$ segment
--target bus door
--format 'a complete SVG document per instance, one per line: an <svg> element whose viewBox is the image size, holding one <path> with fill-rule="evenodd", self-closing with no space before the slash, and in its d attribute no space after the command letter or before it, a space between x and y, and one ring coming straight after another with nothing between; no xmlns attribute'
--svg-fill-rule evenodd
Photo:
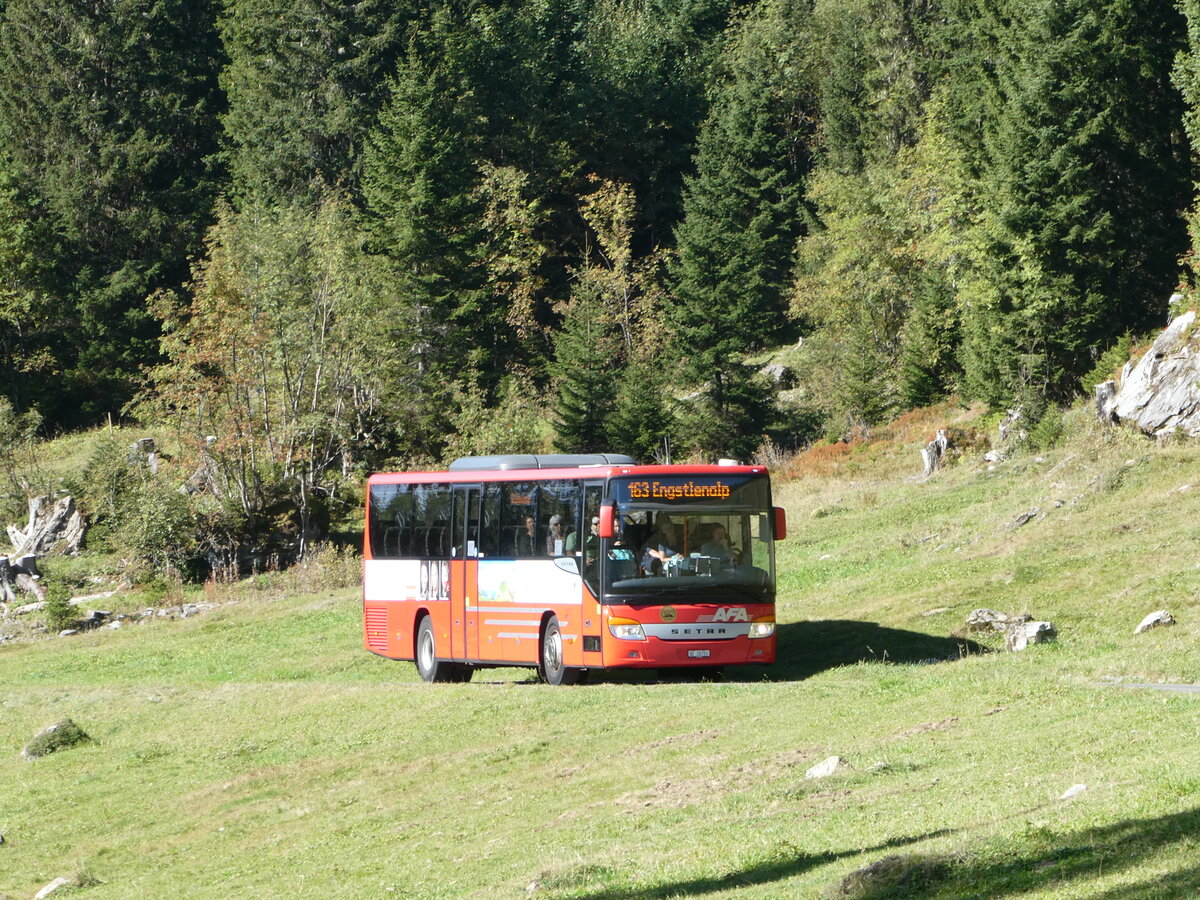
<svg viewBox="0 0 1200 900"><path fill-rule="evenodd" d="M585 536L582 545L581 571L583 584L581 631L583 638L583 666L602 666L601 636L604 625L604 617L601 603L600 574L601 559L598 529L593 527L593 520L598 521L603 489L603 482L587 482L584 486L583 520L581 533Z"/></svg>
<svg viewBox="0 0 1200 900"><path fill-rule="evenodd" d="M452 629L451 650L454 659L479 659L478 568L482 492L480 485L454 485L453 492L452 547L450 564Z"/></svg>

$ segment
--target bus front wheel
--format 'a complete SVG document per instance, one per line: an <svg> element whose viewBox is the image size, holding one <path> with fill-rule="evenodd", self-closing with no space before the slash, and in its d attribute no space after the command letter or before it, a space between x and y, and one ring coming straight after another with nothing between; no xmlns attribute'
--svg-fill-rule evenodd
<svg viewBox="0 0 1200 900"><path fill-rule="evenodd" d="M561 631L556 617L552 616L547 622L542 634L539 673L542 680L549 685L570 685L580 683L586 671L578 668L567 667L563 661L563 643Z"/></svg>
<svg viewBox="0 0 1200 900"><path fill-rule="evenodd" d="M423 680L427 682L445 682L453 680L458 668L452 663L438 658L433 628L430 616L424 616L418 627L416 645L416 666Z"/></svg>

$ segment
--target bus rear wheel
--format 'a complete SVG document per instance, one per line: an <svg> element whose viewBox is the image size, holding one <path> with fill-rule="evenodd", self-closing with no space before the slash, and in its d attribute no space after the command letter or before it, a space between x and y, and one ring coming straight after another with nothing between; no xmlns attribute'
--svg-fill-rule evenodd
<svg viewBox="0 0 1200 900"><path fill-rule="evenodd" d="M560 627L556 616L551 616L544 628L541 640L539 674L544 682L551 685L572 685L584 681L585 670L566 666L563 661L563 643Z"/></svg>
<svg viewBox="0 0 1200 900"><path fill-rule="evenodd" d="M443 682L466 679L456 678L459 667L452 663L438 658L435 638L431 618L427 615L422 618L417 630L416 651L416 666L423 680L427 682Z"/></svg>

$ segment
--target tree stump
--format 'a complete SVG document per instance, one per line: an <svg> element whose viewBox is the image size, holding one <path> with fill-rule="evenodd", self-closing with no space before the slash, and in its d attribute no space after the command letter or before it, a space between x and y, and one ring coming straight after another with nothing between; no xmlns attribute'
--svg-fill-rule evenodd
<svg viewBox="0 0 1200 900"><path fill-rule="evenodd" d="M29 499L28 523L23 530L11 525L6 530L14 549L13 558L44 555L55 545L62 542L64 551L72 556L80 550L86 531L86 524L72 497L66 496L51 504L49 497L43 496Z"/></svg>
<svg viewBox="0 0 1200 900"><path fill-rule="evenodd" d="M922 477L927 478L940 468L941 462L949 445L948 433L943 429L939 429L934 440L920 450L924 468Z"/></svg>
<svg viewBox="0 0 1200 900"><path fill-rule="evenodd" d="M1095 392L1096 413L1099 420L1104 423L1110 425L1119 422L1114 411L1116 399L1116 385L1114 381L1110 380L1096 385Z"/></svg>

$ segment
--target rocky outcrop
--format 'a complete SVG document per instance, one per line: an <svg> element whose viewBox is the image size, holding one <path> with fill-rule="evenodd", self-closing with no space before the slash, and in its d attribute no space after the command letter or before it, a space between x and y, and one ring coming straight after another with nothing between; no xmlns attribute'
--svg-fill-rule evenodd
<svg viewBox="0 0 1200 900"><path fill-rule="evenodd" d="M1116 394L1112 401L1097 395L1098 412L1102 415L1107 411L1114 419L1152 436L1158 436L1177 432L1193 437L1200 435L1200 333L1195 329L1197 312L1189 311L1174 319L1136 364L1124 372Z"/></svg>

